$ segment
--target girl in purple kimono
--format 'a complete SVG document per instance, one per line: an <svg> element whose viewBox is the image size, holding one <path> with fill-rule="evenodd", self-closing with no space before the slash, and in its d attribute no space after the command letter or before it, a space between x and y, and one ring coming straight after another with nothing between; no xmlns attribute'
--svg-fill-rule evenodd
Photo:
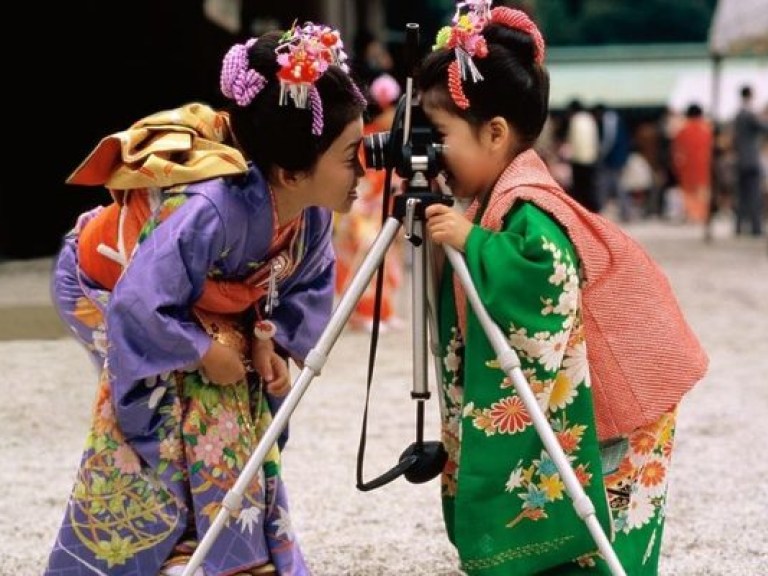
<svg viewBox="0 0 768 576"><path fill-rule="evenodd" d="M273 32L232 47L222 62L221 89L232 105L224 112L196 103L153 115L102 141L69 179L70 183L107 186L115 202L83 214L65 239L54 270L53 294L61 316L92 355L100 374L91 427L69 502L46 569L46 575L113 574L142 576L180 574L271 420L271 416L290 387L288 358L300 365L331 316L335 263L331 240L332 211L349 211L362 170L358 158L365 101L348 73L340 34L327 27L308 23L283 33ZM262 574L303 575L309 572L293 531L280 468L281 437L246 492L241 511L224 528L202 563L204 575Z"/></svg>

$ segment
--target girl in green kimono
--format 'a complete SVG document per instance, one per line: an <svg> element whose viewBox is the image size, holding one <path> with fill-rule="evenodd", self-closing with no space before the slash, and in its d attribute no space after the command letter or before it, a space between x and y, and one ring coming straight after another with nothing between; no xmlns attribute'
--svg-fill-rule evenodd
<svg viewBox="0 0 768 576"><path fill-rule="evenodd" d="M664 278L643 251L610 222L587 211L564 194L532 147L548 115L548 76L543 64L545 47L539 30L523 12L501 7L491 9L489 2L461 2L452 26L440 31L433 52L424 60L419 75L422 106L443 143L446 184L467 209L464 213L439 203L426 208L427 228L431 240L463 252L472 281L489 313L519 357L524 374L626 572L633 576L657 574L677 401L702 375L708 361L681 316ZM611 574L584 522L577 516L558 471L534 429L531 416L497 361L495 354L447 261L440 275L439 328L443 367L441 391L444 397L442 439L449 455L442 477L443 513L449 537L457 548L463 570L469 575ZM650 306L660 307L673 322L685 375L662 392L639 373L639 363L666 363L660 348L636 330L624 335L622 319L656 318ZM626 280L635 261L650 269L646 279ZM640 341L653 348L646 359L624 353ZM649 292L663 294L661 301L644 304ZM619 357L620 370L611 368Z"/></svg>

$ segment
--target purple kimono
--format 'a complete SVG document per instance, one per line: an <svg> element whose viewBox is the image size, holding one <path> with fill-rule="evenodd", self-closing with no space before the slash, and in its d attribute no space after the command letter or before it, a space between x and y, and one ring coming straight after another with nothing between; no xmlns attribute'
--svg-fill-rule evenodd
<svg viewBox="0 0 768 576"><path fill-rule="evenodd" d="M255 378L230 386L212 385L195 367L214 337L247 351L251 332L247 315L202 318L192 310L206 279L246 280L276 257L282 258L284 274L278 277L279 303L270 318L277 327L276 346L301 361L315 343L332 314L334 258L331 242L332 213L320 208L306 209L294 241L278 254L268 255L274 228L272 198L261 174L252 168L244 176L219 178L156 194L161 202L147 225L126 270L111 293L95 284L77 265L77 233L94 213L86 213L65 240L55 267L53 295L62 317L91 353L101 373L90 432L75 483L45 574L49 576L88 574L155 575L183 541L200 541L218 512L222 498L233 485L270 422L278 402L264 394ZM280 575L309 574L291 526L285 489L281 479L278 447L273 448L246 492L241 511L220 533L202 565L207 576L228 575L272 561Z"/></svg>

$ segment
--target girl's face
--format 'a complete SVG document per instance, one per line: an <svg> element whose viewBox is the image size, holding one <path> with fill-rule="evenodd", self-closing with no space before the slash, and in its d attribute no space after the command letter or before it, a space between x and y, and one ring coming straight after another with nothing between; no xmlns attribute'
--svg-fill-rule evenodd
<svg viewBox="0 0 768 576"><path fill-rule="evenodd" d="M346 213L351 209L352 204L357 197L356 189L360 179L365 174L359 158L359 150L363 132L363 121L361 117L348 124L344 130L328 149L320 157L305 182L308 191L313 197L310 204L327 208L337 212Z"/></svg>
<svg viewBox="0 0 768 576"><path fill-rule="evenodd" d="M426 101L424 110L444 146L443 157L446 170L446 182L456 197L463 198L481 197L491 189L499 173L496 159L485 125L477 129L461 118L440 108L431 105Z"/></svg>

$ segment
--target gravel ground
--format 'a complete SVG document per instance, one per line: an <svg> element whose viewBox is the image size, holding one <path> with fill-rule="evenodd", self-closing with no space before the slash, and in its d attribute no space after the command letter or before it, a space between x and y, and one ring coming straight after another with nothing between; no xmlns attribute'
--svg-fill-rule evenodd
<svg viewBox="0 0 768 576"><path fill-rule="evenodd" d="M765 239L730 238L727 222L716 222L714 242L706 245L698 228L648 221L628 225L628 231L639 239L665 268L689 319L711 356L711 371L682 404L670 483L668 516L661 567L662 576L762 576L768 574L768 532L762 524L768 510L768 454L763 426L768 414L768 257ZM442 530L437 479L417 486L401 479L366 494L355 489L356 457L364 399L369 336L346 329L333 348L327 366L311 383L291 420L291 439L283 456L297 535L317 576L372 576L398 574L442 576L458 575L456 556ZM47 282L50 260L0 263L0 387L6 399L0 406L0 477L5 488L0 495L0 575L27 576L40 574L63 512L86 433L96 376L82 348L55 328L28 339L10 338L25 320L13 311L24 307L50 319ZM379 346L370 412L364 479L368 480L395 465L401 451L415 439L415 403L410 399L411 379L410 329L384 334ZM437 439L437 404L429 401L425 439Z"/></svg>

